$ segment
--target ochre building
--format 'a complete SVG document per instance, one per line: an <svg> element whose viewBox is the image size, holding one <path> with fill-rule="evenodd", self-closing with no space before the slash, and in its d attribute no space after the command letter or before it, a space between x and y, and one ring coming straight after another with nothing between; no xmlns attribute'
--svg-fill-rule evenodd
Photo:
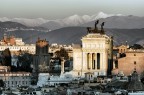
<svg viewBox="0 0 144 95"><path fill-rule="evenodd" d="M114 74L120 74L127 75L131 75L135 67L138 74L141 74L144 70L144 50L138 50L128 49L125 53L125 57L119 58L117 59L118 63L118 67L116 69L114 66L113 73Z"/></svg>

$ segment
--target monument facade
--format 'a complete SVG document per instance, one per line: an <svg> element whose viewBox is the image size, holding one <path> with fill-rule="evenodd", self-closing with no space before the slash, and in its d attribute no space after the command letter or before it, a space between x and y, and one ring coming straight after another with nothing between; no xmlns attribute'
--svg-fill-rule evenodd
<svg viewBox="0 0 144 95"><path fill-rule="evenodd" d="M111 73L112 67L112 58L113 41L113 37L110 37L106 35L104 30L103 27L104 23L101 24L101 30L98 29L96 25L98 24L98 20L95 24L95 28L93 29L89 27L87 28L88 30L88 34L83 37L82 36L81 42L82 40L82 45L74 45L73 50L73 75L75 76L79 76L84 77L86 73L91 73L91 77L104 76L105 76Z"/></svg>

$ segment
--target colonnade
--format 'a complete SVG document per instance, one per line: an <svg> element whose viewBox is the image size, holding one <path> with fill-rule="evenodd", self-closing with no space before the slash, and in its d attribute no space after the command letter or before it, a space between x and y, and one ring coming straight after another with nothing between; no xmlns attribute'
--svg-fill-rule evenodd
<svg viewBox="0 0 144 95"><path fill-rule="evenodd" d="M96 69L100 69L100 62L101 58L100 55L101 57L100 53L87 53L87 69L91 69L95 70Z"/></svg>

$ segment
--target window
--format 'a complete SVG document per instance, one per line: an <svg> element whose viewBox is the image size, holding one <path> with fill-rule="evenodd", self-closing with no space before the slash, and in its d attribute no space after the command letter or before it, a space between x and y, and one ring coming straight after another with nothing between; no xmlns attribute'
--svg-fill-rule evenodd
<svg viewBox="0 0 144 95"><path fill-rule="evenodd" d="M115 60L115 68L118 68L118 60Z"/></svg>
<svg viewBox="0 0 144 95"><path fill-rule="evenodd" d="M95 69L95 59L93 62L93 69Z"/></svg>
<svg viewBox="0 0 144 95"><path fill-rule="evenodd" d="M87 56L87 69L90 69L90 62L89 64L90 58L90 53L88 53Z"/></svg>
<svg viewBox="0 0 144 95"><path fill-rule="evenodd" d="M93 53L92 56L92 68L95 69L95 53Z"/></svg>
<svg viewBox="0 0 144 95"><path fill-rule="evenodd" d="M134 61L134 65L136 65L136 61Z"/></svg>
<svg viewBox="0 0 144 95"><path fill-rule="evenodd" d="M78 72L78 75L80 75L80 72Z"/></svg>
<svg viewBox="0 0 144 95"><path fill-rule="evenodd" d="M121 48L121 52L122 54L122 50Z"/></svg>
<svg viewBox="0 0 144 95"><path fill-rule="evenodd" d="M97 69L100 69L100 53L97 53Z"/></svg>

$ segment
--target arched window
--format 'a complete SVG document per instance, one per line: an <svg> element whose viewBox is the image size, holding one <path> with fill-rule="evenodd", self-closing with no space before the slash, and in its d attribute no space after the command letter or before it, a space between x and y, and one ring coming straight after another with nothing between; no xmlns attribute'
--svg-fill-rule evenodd
<svg viewBox="0 0 144 95"><path fill-rule="evenodd" d="M121 48L121 53L123 53L123 50Z"/></svg>

